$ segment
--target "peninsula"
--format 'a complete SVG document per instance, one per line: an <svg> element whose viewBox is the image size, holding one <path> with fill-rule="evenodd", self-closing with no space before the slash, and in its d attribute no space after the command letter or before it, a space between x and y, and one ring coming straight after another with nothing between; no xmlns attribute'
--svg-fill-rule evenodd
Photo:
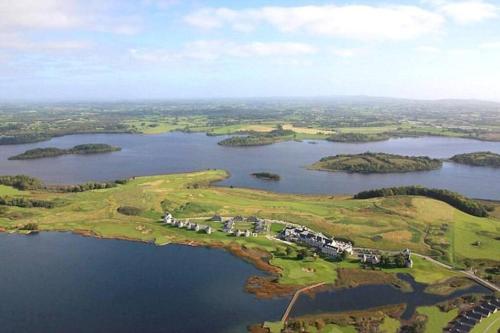
<svg viewBox="0 0 500 333"><path fill-rule="evenodd" d="M270 273L269 277L250 277L245 289L261 297L288 295L306 286L317 285L342 286L374 283L404 286L397 273L411 274L416 282L428 285L430 291L455 290L454 284L457 278L464 279L464 273L450 268L474 269L477 277L483 277L494 283L498 283L499 275L489 273L497 267L500 254L496 239L500 221L494 216L480 217L467 214L461 206L453 207L437 192L392 191L393 196L386 196L386 192L361 194L357 198L314 195L282 194L250 189L210 186L215 182L228 178L228 173L219 169L192 173L137 177L116 184L111 188L92 189L82 192L51 192L39 180L18 176L4 177L0 186L0 231L24 233L51 231L68 231L95 237L135 240L162 245L172 243L223 248ZM357 249L372 249L368 254ZM434 260L439 260L444 265L437 265Z"/></svg>
<svg viewBox="0 0 500 333"><path fill-rule="evenodd" d="M279 142L291 140L294 138L295 134L294 130L288 130L284 129L279 125L278 128L269 132L255 132L249 135L245 136L234 136L223 140L219 142L219 145L228 146L254 146L267 145Z"/></svg>
<svg viewBox="0 0 500 333"><path fill-rule="evenodd" d="M330 136L325 140L334 142L355 143L360 143L380 141L384 141L389 139L392 137L386 133L338 133Z"/></svg>
<svg viewBox="0 0 500 333"><path fill-rule="evenodd" d="M9 160L23 160L44 158L51 157L55 157L63 155L76 154L93 154L113 152L122 150L120 147L116 147L106 144L81 144L69 149L63 149L51 147L47 148L37 148L28 150L21 154L9 157Z"/></svg>
<svg viewBox="0 0 500 333"><path fill-rule="evenodd" d="M344 154L326 157L313 164L310 168L314 170L337 171L343 171L355 173L392 173L409 172L430 170L439 169L442 165L442 161L438 159L434 159L424 156L405 156L392 154L367 152L359 154Z"/></svg>

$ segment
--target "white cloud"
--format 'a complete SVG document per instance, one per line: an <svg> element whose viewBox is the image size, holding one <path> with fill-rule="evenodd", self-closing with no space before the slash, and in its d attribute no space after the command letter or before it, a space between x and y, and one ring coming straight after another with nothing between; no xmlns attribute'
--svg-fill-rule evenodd
<svg viewBox="0 0 500 333"><path fill-rule="evenodd" d="M201 40L186 44L180 51L175 51L163 49L149 50L143 50L133 49L129 51L132 58L146 62L169 62L185 60L210 61L228 57L238 58L257 57L291 57L312 55L316 53L317 49L309 44L289 42L271 42L265 43L261 42L241 43L213 40Z"/></svg>
<svg viewBox="0 0 500 333"><path fill-rule="evenodd" d="M496 49L500 50L500 41L496 42L492 42L484 43L480 45L480 48L485 49L498 50Z"/></svg>
<svg viewBox="0 0 500 333"><path fill-rule="evenodd" d="M41 29L63 29L65 30L78 28L93 31L102 31L126 34L134 33L138 31L138 18L133 16L124 16L114 13L117 3L112 0L20 0L11 1L5 0L0 0L0 31L13 31L17 32L28 29L34 30Z"/></svg>
<svg viewBox="0 0 500 333"><path fill-rule="evenodd" d="M416 48L416 51L423 53L430 54L437 54L441 52L441 49L438 48L433 46L429 46L423 45L425 46L420 46Z"/></svg>
<svg viewBox="0 0 500 333"><path fill-rule="evenodd" d="M228 26L237 31L252 31L262 24L268 24L282 32L303 32L314 35L336 36L361 40L399 40L412 39L432 33L440 29L444 21L442 16L415 6L382 6L378 7L365 5L349 5L343 6L326 5L322 6L284 7L264 7L252 9L236 10L225 8L208 8L199 10L188 15L184 18L187 23L193 26L204 29L213 29Z"/></svg>
<svg viewBox="0 0 500 333"><path fill-rule="evenodd" d="M41 42L39 41L35 42L25 39L18 34L14 33L0 33L0 49L13 50L25 50L48 51L78 50L88 48L90 47L90 43L83 41L66 40L58 41L49 41Z"/></svg>
<svg viewBox="0 0 500 333"><path fill-rule="evenodd" d="M357 49L336 48L335 48L331 49L331 51L332 54L338 57L345 58L350 58L356 56L359 52L359 50Z"/></svg>
<svg viewBox="0 0 500 333"><path fill-rule="evenodd" d="M438 6L438 10L455 21L460 24L466 24L479 22L497 17L499 12L499 8L496 5L478 0L479 1L467 1L451 2L449 1L443 2Z"/></svg>

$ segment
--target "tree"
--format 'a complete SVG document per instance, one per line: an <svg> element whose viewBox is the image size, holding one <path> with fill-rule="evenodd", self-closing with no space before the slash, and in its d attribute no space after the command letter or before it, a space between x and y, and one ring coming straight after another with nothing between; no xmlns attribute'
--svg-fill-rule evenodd
<svg viewBox="0 0 500 333"><path fill-rule="evenodd" d="M310 250L306 248L301 248L297 253L297 259L302 260L306 258L311 256L311 252Z"/></svg>
<svg viewBox="0 0 500 333"><path fill-rule="evenodd" d="M405 267L406 263L406 261L403 255L402 254L398 254L397 256L396 254L394 261L396 266L399 267Z"/></svg>

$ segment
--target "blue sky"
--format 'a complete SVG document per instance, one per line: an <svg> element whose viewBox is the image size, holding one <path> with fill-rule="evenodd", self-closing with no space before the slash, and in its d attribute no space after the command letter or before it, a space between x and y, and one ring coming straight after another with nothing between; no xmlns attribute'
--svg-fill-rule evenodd
<svg viewBox="0 0 500 333"><path fill-rule="evenodd" d="M487 0L345 1L270 1L106 0L0 0L0 99L50 99L55 100L196 98L227 97L364 95L435 99L444 98L470 98L500 100L500 2Z"/></svg>

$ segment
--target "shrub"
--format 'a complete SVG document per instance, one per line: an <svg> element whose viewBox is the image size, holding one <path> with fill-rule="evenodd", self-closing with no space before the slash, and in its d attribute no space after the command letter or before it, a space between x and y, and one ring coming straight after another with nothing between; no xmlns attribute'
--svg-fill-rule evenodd
<svg viewBox="0 0 500 333"><path fill-rule="evenodd" d="M135 216L140 215L142 212L142 210L136 207L130 206L122 206L117 209L117 211L120 213L124 215Z"/></svg>

